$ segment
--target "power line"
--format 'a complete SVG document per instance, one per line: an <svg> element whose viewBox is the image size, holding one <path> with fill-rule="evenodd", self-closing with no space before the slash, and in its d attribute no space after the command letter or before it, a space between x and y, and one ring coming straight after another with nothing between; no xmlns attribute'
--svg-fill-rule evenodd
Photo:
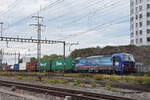
<svg viewBox="0 0 150 100"><path fill-rule="evenodd" d="M102 29L106 28L110 27L110 26L123 23L128 21L130 19L127 19L119 21L116 22L117 19L113 20L112 19L111 23L107 24L100 24L96 26L85 31L74 33L70 35L67 35L68 37L69 38L73 36L77 36L85 34L95 30L99 28L104 28ZM120 18L119 17L119 19L120 19Z"/></svg>
<svg viewBox="0 0 150 100"><path fill-rule="evenodd" d="M48 21L52 21L55 20L60 19L67 15L71 15L69 13L70 11L66 13L57 17L50 19L46 20ZM91 4L90 5L90 1L88 6L83 8L84 9L88 10L86 9L88 8L95 5L100 3L100 1L96 2L95 2ZM77 12L80 11L81 13L81 9L77 8L79 9L75 11ZM70 10L72 8L71 6ZM104 0L100 0L102 1ZM75 5L75 7L76 7L76 6ZM71 12L72 14L72 11Z"/></svg>
<svg viewBox="0 0 150 100"><path fill-rule="evenodd" d="M67 9L72 9L73 6L75 6L76 8L77 4L80 4L78 3L83 4L81 3L86 4L85 3L85 1L80 2L82 1L81 0L79 1L74 3L70 3L72 4L65 6L68 8L64 8L64 10ZM56 8L51 11L50 11L52 15L55 11L56 14L59 8L60 9L64 7L60 6ZM91 2L88 0L86 3L89 4ZM44 16L47 16L51 14L48 13L48 14ZM79 7L78 6L78 8L79 8ZM47 9L47 11L48 11L48 10ZM60 17L60 16L59 15L59 17Z"/></svg>
<svg viewBox="0 0 150 100"><path fill-rule="evenodd" d="M20 0L16 0L11 4L9 5L7 9L5 9L0 12L0 16L1 16L7 13L18 5Z"/></svg>
<svg viewBox="0 0 150 100"><path fill-rule="evenodd" d="M118 5L114 3L109 5L107 3L108 7L107 5L105 8L100 7L96 10L91 13L95 13L99 12L104 15L98 16L101 17L107 15L108 15L107 11L113 9L117 7L114 5ZM79 16L73 18L77 18L73 20L74 21L68 22L62 25L68 25L73 24L83 19L85 19L85 17L87 17L91 12L87 14L82 16L81 14L79 18ZM119 3L121 2L117 3L120 4L124 5L124 3ZM108 9L107 10L107 8L108 8ZM101 13L101 11L102 11L102 12ZM67 18L67 20L68 20L68 19Z"/></svg>
<svg viewBox="0 0 150 100"><path fill-rule="evenodd" d="M36 14L40 12L41 11L43 11L50 8L55 6L55 5L64 1L65 0L58 0L52 3L51 2L45 7L27 16L11 24L6 28L3 30L6 30L17 25L31 17L31 16Z"/></svg>

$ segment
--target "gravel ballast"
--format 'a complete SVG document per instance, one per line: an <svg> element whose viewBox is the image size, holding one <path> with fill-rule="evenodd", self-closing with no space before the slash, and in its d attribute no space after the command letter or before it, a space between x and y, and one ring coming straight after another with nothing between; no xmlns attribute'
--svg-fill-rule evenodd
<svg viewBox="0 0 150 100"><path fill-rule="evenodd" d="M77 86L73 86L71 83L65 84L55 84L45 83L37 81L27 80L21 80L15 79L12 77L8 77L0 76L0 80L4 80L13 81L27 83L39 85L48 86L55 87L64 88L78 90L86 91L90 92L99 93L110 95L119 96L133 98L137 100L150 100L150 92L141 92L132 90L124 89L118 89L114 91L107 89L103 87L98 87L94 88L86 86L84 87ZM36 94L36 95L34 94L36 93L31 94L36 96L37 97L41 97L47 100L60 100L60 98L50 98L53 96L50 96L42 94ZM29 92L25 94L29 94L30 95L31 93ZM20 99L23 100L25 99ZM1 98L1 94L0 96Z"/></svg>

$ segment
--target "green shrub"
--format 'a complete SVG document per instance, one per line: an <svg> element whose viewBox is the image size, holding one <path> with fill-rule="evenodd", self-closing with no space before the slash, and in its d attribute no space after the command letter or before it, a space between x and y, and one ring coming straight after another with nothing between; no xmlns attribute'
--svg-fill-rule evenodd
<svg viewBox="0 0 150 100"><path fill-rule="evenodd" d="M79 78L77 79L73 82L74 87L75 86L81 84L82 80Z"/></svg>
<svg viewBox="0 0 150 100"><path fill-rule="evenodd" d="M79 83L75 81L73 83L74 87L75 86L79 85Z"/></svg>
<svg viewBox="0 0 150 100"><path fill-rule="evenodd" d="M109 90L111 89L111 85L109 84L105 84L105 88Z"/></svg>
<svg viewBox="0 0 150 100"><path fill-rule="evenodd" d="M97 85L95 81L93 81L89 84L93 87L97 87Z"/></svg>

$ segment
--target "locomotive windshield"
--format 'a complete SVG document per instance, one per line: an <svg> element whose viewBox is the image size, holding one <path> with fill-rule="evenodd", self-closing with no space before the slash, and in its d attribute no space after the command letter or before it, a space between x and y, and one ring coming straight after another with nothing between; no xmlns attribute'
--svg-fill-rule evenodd
<svg viewBox="0 0 150 100"><path fill-rule="evenodd" d="M134 55L129 54L125 54L123 55L124 61L130 61L135 62L135 60L133 56Z"/></svg>

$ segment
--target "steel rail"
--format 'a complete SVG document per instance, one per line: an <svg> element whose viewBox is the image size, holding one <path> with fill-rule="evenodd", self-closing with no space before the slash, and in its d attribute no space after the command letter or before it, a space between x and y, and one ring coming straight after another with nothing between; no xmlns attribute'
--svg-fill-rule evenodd
<svg viewBox="0 0 150 100"><path fill-rule="evenodd" d="M64 97L67 96L72 96L74 98L84 100L98 100L102 99L111 100L136 100L134 99L123 97L114 96L102 94L95 93L83 91L75 90L60 88L45 86L36 85L17 82L6 81L0 80L0 85L5 86L12 87L10 86L15 86L15 87L20 89L27 90L40 93L47 93L54 96Z"/></svg>

